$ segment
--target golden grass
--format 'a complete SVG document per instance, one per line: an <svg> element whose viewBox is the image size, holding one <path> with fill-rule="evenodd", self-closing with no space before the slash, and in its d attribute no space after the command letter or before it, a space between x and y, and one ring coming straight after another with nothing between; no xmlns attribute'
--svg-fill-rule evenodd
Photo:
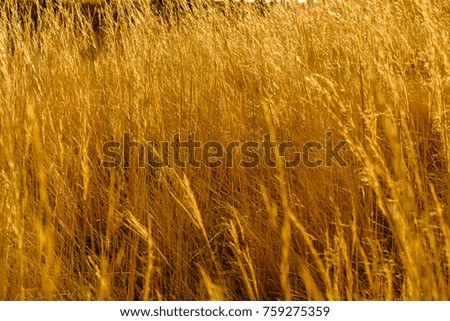
<svg viewBox="0 0 450 321"><path fill-rule="evenodd" d="M95 34L87 20L68 12L64 23L50 11L45 11L35 32L27 21L0 20L0 300L281 300L449 300L450 230L450 142L448 114L450 103L450 8L446 1L410 0L326 1L311 6L279 5L260 15L251 5L231 12L201 8L168 24L154 17L149 7L115 19L108 13L101 34ZM168 141L178 132L183 139L192 131L200 141L260 140L269 131L278 141L291 140L301 144L309 140L323 141L327 130L348 142L343 154L348 167L284 168L281 157L276 151L277 168L207 168L101 168L102 144L129 131L137 141Z"/></svg>

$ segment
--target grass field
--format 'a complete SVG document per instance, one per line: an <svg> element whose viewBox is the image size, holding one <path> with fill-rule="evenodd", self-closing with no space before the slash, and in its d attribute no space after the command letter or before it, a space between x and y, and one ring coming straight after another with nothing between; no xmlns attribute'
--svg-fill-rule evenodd
<svg viewBox="0 0 450 321"><path fill-rule="evenodd" d="M36 28L16 14L0 19L0 300L448 300L450 296L450 126L450 5L445 1L415 0L323 0L314 5L275 5L263 13L250 5L224 9L202 7L174 18L158 19L149 6L115 12L106 10L101 32L95 32L88 20L76 11L43 11ZM177 133L184 141L190 132L201 142L261 141L268 132L275 141L292 141L299 146L311 140L325 145L326 132L332 133L334 142L347 141L340 153L348 166L333 161L332 165L284 167L284 156L276 149L272 149L273 168L263 164L248 169L235 164L244 157L233 150L234 166L175 166L172 159L164 168L138 167L139 150L133 147L131 167L100 167L105 157L101 146L109 140L122 141L123 133L130 133L135 141L168 141ZM325 150L313 150L312 161L322 158ZM161 146L155 145L155 154L162 154Z"/></svg>

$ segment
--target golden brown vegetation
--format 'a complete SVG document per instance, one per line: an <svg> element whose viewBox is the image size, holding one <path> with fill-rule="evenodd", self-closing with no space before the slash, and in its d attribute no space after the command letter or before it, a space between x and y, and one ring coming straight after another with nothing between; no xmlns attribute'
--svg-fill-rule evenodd
<svg viewBox="0 0 450 321"><path fill-rule="evenodd" d="M274 6L263 15L249 6L231 14L204 7L170 24L160 22L147 7L105 22L101 35L95 34L87 20L58 17L48 11L41 16L37 30L31 31L27 22L0 20L0 300L114 300L303 299L338 300L449 299L450 233L450 139L448 114L450 105L450 9L446 1L411 0L325 1L311 6ZM301 144L311 139L323 141L325 131L333 131L335 140L345 139L348 143L343 155L349 167L283 168L279 154L276 168L176 168L101 168L102 144L111 139L120 140L123 132L131 132L136 140L169 141L175 133L194 133L200 141L260 140L269 131L280 140L292 140Z"/></svg>

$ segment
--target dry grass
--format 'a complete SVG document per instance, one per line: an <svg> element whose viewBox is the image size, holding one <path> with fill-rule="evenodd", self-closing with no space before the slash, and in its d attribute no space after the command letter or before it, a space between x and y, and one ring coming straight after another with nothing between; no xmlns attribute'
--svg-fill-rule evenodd
<svg viewBox="0 0 450 321"><path fill-rule="evenodd" d="M88 21L68 19L64 25L50 10L43 14L36 32L29 32L29 24L2 18L0 25L0 300L206 300L210 299L241 300L315 299L338 300L449 300L450 230L450 140L448 115L450 103L450 8L446 1L410 0L351 0L341 1L327 0L312 6L274 6L262 16L250 7L230 14L203 8L169 24L156 19L149 8L132 12L133 18L106 19L102 35L95 35ZM302 143L311 139L323 141L325 131L333 131L335 140L348 140L344 155L349 167L283 168L278 154L277 168L179 168L172 166L156 170L151 168L107 169L100 167L102 144L111 139L120 140L123 132L131 132L136 140L169 141L177 131L184 137L192 131L200 141L260 140L269 131L278 138Z"/></svg>

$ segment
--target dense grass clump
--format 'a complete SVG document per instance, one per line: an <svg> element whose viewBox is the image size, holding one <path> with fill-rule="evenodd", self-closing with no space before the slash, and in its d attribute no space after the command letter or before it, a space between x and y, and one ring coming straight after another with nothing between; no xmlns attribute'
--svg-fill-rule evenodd
<svg viewBox="0 0 450 321"><path fill-rule="evenodd" d="M449 300L450 252L450 142L449 123L450 93L450 7L446 1L416 0L329 0L310 5L279 4L263 8L249 5L237 7L197 6L192 11L162 18L149 6L133 7L125 0L115 9L105 5L101 23L96 28L80 10L43 10L36 26L25 16L3 12L0 28L0 300L280 300ZM284 168L282 155L274 148L275 166L238 167L176 167L172 159L165 168L138 167L138 150L133 148L130 168L103 168L102 145L109 140L122 141L123 133L130 133L135 141L170 141L177 132L184 141L191 132L201 142L261 141L267 132L278 141L293 141L297 147L311 140L325 144L326 133L332 133L334 144L343 139L347 142L340 154L348 165ZM311 160L324 156L323 150L316 150ZM154 152L163 155L162 144L157 143ZM245 158L235 153L235 162Z"/></svg>

